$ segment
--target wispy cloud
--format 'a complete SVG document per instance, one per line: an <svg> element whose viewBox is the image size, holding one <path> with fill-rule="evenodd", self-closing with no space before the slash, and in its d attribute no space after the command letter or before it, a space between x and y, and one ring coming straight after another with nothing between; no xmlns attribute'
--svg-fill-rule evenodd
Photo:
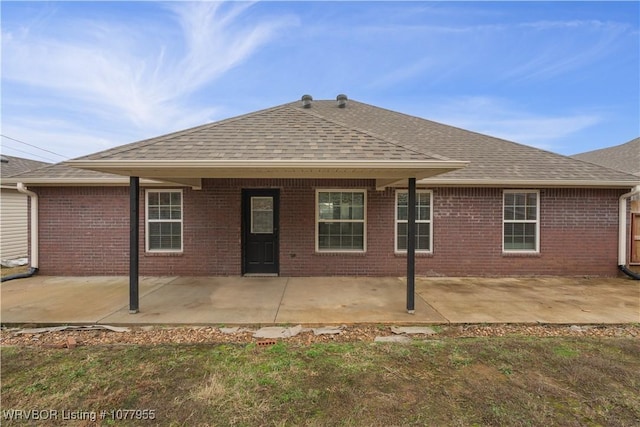
<svg viewBox="0 0 640 427"><path fill-rule="evenodd" d="M406 52L389 52L396 60L381 70L382 74L371 86L391 85L411 80L421 73L429 76L428 83L439 82L443 79L456 79L481 76L488 81L499 81L503 83L520 83L530 81L542 81L571 73L597 62L620 53L620 40L633 38L634 28L624 23L593 20L546 20L472 24L446 23L393 23L361 26L356 30L360 37L376 37L382 47L388 39L400 40L407 45Z"/></svg>
<svg viewBox="0 0 640 427"><path fill-rule="evenodd" d="M538 21L519 24L518 28L524 31L523 36L530 40L541 37L546 41L542 47L532 44L527 46L527 59L504 74L504 78L522 81L551 77L578 69L612 54L612 50L620 38L629 34L632 28L625 24L592 20L586 21L571 20L567 21Z"/></svg>
<svg viewBox="0 0 640 427"><path fill-rule="evenodd" d="M246 20L247 10L251 3L192 2L186 3L169 3L163 11L170 16L161 22L123 23L115 19L89 20L83 17L62 23L55 33L37 30L38 23L22 28L3 30L3 81L23 86L25 95L33 91L29 88L37 88L38 96L31 99L35 107L49 96L66 99L68 103L63 109L76 114L75 121L85 118L90 121L96 118L143 129L147 135L202 123L212 119L216 112L213 102L204 108L189 103L187 98L245 61L261 47L273 40L282 28L296 24L296 20L288 16ZM83 105L79 112L73 105Z"/></svg>
<svg viewBox="0 0 640 427"><path fill-rule="evenodd" d="M431 110L423 115L435 120L463 128L544 149L558 152L564 149L557 144L565 138L594 126L604 120L603 114L590 112L564 113L542 115L527 111L525 107L515 104L504 99L491 97L460 97L453 99L437 101L437 105L432 105Z"/></svg>

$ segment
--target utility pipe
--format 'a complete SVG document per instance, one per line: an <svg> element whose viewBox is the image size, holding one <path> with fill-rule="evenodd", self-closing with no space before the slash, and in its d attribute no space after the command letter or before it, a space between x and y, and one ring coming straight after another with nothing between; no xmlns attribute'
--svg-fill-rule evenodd
<svg viewBox="0 0 640 427"><path fill-rule="evenodd" d="M619 201L619 215L618 258L618 268L623 272L636 280L640 280L640 275L633 272L626 267L627 259L627 200L632 197L640 194L640 185L638 185L631 190L631 191L620 196Z"/></svg>
<svg viewBox="0 0 640 427"><path fill-rule="evenodd" d="M31 242L30 246L31 250L30 257L30 268L28 272L16 274L4 277L0 280L3 282L10 280L30 277L37 273L39 268L39 263L38 226L39 222L38 209L38 196L35 192L28 190L23 183L17 183L17 190L22 193L28 196L31 200L30 219L31 224L30 228L31 232Z"/></svg>

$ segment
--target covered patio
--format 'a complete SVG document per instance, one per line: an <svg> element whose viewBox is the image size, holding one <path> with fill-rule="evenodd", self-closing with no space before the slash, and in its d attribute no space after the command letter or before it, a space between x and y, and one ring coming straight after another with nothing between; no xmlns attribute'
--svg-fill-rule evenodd
<svg viewBox="0 0 640 427"><path fill-rule="evenodd" d="M4 282L0 286L2 324L107 324L116 325L137 324L184 325L355 324L359 323L402 324L525 323L576 324L615 324L640 322L640 282L619 278L568 278L552 277L530 278L416 278L415 315L406 312L406 279L395 277L372 278L368 277L140 277L140 313L129 315L129 277L58 277L36 276L31 278Z"/></svg>

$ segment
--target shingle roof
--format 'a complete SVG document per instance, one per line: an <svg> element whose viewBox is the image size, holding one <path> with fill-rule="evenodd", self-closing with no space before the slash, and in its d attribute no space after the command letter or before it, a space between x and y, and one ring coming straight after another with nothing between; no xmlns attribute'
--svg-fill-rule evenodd
<svg viewBox="0 0 640 427"><path fill-rule="evenodd" d="M367 129L383 137L395 139L406 146L418 151L430 151L446 157L471 162L466 168L454 171L429 179L431 181L473 181L477 180L502 181L506 184L512 181L542 181L551 180L574 181L634 181L629 175L547 151L408 115L350 100L346 109L334 108L335 102L314 102L313 108L318 114L354 126Z"/></svg>
<svg viewBox="0 0 640 427"><path fill-rule="evenodd" d="M33 170L11 176L11 181L18 181L23 178L30 182L42 182L51 180L56 181L75 182L79 183L88 182L110 181L128 183L128 178L112 174L80 169L69 166L62 163L49 165Z"/></svg>
<svg viewBox="0 0 640 427"><path fill-rule="evenodd" d="M604 166L610 168L640 176L640 137L620 145L573 155L573 158Z"/></svg>
<svg viewBox="0 0 640 427"><path fill-rule="evenodd" d="M190 129L97 153L80 158L84 160L196 160L200 159L217 160L370 160L448 160L428 153L424 149L418 150L402 146L390 138L381 138L367 130L340 123L314 110L302 108L293 103L280 106Z"/></svg>
<svg viewBox="0 0 640 427"><path fill-rule="evenodd" d="M44 166L48 165L48 163L39 161L6 155L2 154L2 160L0 164L0 176L4 178L24 172L29 171L40 168Z"/></svg>
<svg viewBox="0 0 640 427"><path fill-rule="evenodd" d="M335 101L312 101L312 108L304 108L300 102L294 102L232 118L114 148L77 159L82 162L181 161L285 161L445 161L450 160L471 162L467 167L426 179L434 183L470 185L525 185L529 182L534 184L593 186L603 185L630 186L637 185L639 180L632 175L561 155L351 100L341 109ZM73 172L65 167L53 167L40 172L50 174L49 178L82 177L82 172Z"/></svg>

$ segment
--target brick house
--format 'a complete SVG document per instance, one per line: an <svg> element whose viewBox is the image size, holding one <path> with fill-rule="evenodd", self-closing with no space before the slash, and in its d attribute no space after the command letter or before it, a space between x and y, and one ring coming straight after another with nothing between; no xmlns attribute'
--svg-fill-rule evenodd
<svg viewBox="0 0 640 427"><path fill-rule="evenodd" d="M38 197L40 273L47 275L183 275L187 276L273 274L284 276L410 276L412 267L417 275L430 276L617 275L620 197L640 184L636 176L545 151L369 105L341 97L336 101L302 100L104 151L16 177Z"/></svg>

